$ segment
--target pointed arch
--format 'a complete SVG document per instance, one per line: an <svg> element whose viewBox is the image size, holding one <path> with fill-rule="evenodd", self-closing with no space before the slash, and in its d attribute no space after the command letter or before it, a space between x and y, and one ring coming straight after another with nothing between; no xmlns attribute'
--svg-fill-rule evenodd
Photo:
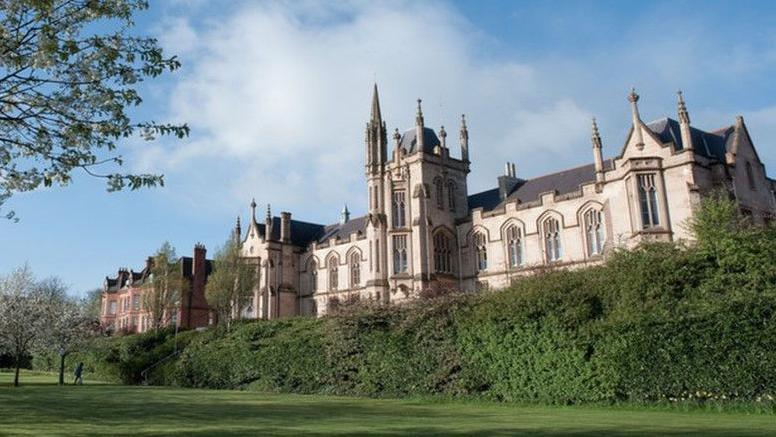
<svg viewBox="0 0 776 437"><path fill-rule="evenodd" d="M577 219L580 226L585 247L585 252L587 257L602 255L606 239L606 226L605 221L604 206L599 202L591 200L583 204L577 211Z"/></svg>
<svg viewBox="0 0 776 437"><path fill-rule="evenodd" d="M432 233L434 268L435 273L450 274L456 271L454 260L457 247L455 243L455 233L449 228L445 226L438 226Z"/></svg>
<svg viewBox="0 0 776 437"><path fill-rule="evenodd" d="M467 232L465 244L468 245L471 243L473 236L476 232L480 232L484 234L488 242L491 241L489 230L485 226L477 224L479 225L475 225Z"/></svg>
<svg viewBox="0 0 776 437"><path fill-rule="evenodd" d="M514 218L510 218L503 223L501 227L501 240L503 241L507 264L511 268L516 268L524 264L525 225L521 220Z"/></svg>
<svg viewBox="0 0 776 437"><path fill-rule="evenodd" d="M537 229L539 234L541 245L543 248L545 261L549 263L561 261L563 254L563 246L562 237L564 225L562 215L556 211L552 210L547 210L537 220Z"/></svg>

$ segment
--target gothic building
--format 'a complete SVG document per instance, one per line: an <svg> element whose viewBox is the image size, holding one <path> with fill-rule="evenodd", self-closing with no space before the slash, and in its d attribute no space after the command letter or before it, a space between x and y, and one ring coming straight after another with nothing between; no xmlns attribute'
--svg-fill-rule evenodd
<svg viewBox="0 0 776 437"><path fill-rule="evenodd" d="M255 201L247 231L242 233L239 217L235 231L242 244L243 257L257 266L258 285L245 317L266 318L325 313L329 300L353 295L386 303L404 300L429 287L446 286L467 290L507 286L510 282L539 268L583 266L600 262L614 247L629 247L647 240L671 241L691 238L685 225L701 197L717 189L727 190L753 222L763 224L776 214L775 180L768 178L741 116L731 125L707 132L692 126L681 92L678 97L678 120L666 117L647 123L641 120L635 89L628 96L633 124L618 155L606 160L602 155L602 142L594 119L592 126L592 163L530 179L518 178L514 164L508 163L493 189L471 195L467 188L470 160L469 132L463 115L458 133L460 156L452 156L444 126L437 131L425 126L419 99L415 126L401 134L398 129L390 134L383 119L376 85L366 130L366 185L368 196L368 214L352 218L345 207L339 223L325 225L293 220L287 211L274 218L268 209L263 222L257 221Z"/></svg>

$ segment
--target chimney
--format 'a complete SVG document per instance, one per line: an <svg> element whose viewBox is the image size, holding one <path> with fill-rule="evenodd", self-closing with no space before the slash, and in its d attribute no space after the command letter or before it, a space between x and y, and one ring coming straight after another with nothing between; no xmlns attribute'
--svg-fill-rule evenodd
<svg viewBox="0 0 776 437"><path fill-rule="evenodd" d="M516 176L515 164L507 162L505 165L505 173L503 176L499 176L498 179L499 195L501 200L504 200L514 189L517 185L519 181Z"/></svg>
<svg viewBox="0 0 776 437"><path fill-rule="evenodd" d="M154 262L154 257L150 256L148 257L147 257L145 265L146 271L148 272L153 268Z"/></svg>
<svg viewBox="0 0 776 437"><path fill-rule="evenodd" d="M197 320L201 317L202 308L207 308L207 302L205 296L205 287L207 275L206 256L206 249L203 244L197 243L194 247L194 255L192 265L192 281L189 295L187 297L185 291L181 296L181 301L179 317L181 328L189 328L197 326L205 326L201 320Z"/></svg>
<svg viewBox="0 0 776 437"><path fill-rule="evenodd" d="M291 241L291 212L281 212L281 228L280 230L281 234L280 238L283 243L287 243Z"/></svg>

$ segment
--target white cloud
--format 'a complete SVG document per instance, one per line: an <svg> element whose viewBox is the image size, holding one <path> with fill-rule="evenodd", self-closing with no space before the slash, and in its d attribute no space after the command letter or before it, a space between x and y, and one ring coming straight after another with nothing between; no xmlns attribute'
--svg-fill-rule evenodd
<svg viewBox="0 0 776 437"><path fill-rule="evenodd" d="M232 210L255 196L259 202L271 202L303 219L332 221L344 201L356 212L364 209L363 127L368 115L372 82L376 79L380 87L383 114L390 130L410 128L414 122L415 98L423 97L426 125L437 128L444 123L454 144L460 113L467 112L472 140L473 171L468 184L473 191L491 187L505 160L515 161L526 177L589 161L589 126L591 113L597 112L610 153L619 148L628 118L625 88L640 78L652 88L671 88L646 102L660 101L660 116L673 109L672 93L677 75L689 81L687 66L704 55L693 50L702 37L687 38L675 55L641 65L635 50L626 44L587 63L572 59L546 59L528 63L481 56L487 40L450 6L437 3L340 3L246 4L195 27L181 17L162 22L165 46L182 55L184 67L169 100L169 118L190 123L193 137L184 144L153 146L135 162L144 169L166 172L172 191L186 188L188 202ZM662 53L669 50L671 41L665 39L656 44Z"/></svg>

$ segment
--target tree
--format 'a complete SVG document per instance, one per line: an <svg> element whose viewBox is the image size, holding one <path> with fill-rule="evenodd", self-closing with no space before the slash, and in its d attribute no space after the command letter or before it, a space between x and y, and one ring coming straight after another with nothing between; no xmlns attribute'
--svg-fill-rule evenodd
<svg viewBox="0 0 776 437"><path fill-rule="evenodd" d="M35 341L45 334L49 328L50 316L49 296L35 279L30 267L26 265L15 270L6 277L0 279L0 341L13 356L15 365L14 386L19 386L19 373L24 355L29 354Z"/></svg>
<svg viewBox="0 0 776 437"><path fill-rule="evenodd" d="M168 323L171 315L180 302L181 292L186 285L175 250L169 242L164 242L155 255L150 269L151 275L148 281L144 284L143 301L144 309L149 313L153 329L157 330L162 326Z"/></svg>
<svg viewBox="0 0 776 437"><path fill-rule="evenodd" d="M226 326L227 330L231 328L231 321L240 314L249 303L256 283L256 267L245 262L240 255L240 244L231 237L222 248L215 254L213 270L208 279L206 286L206 297L209 305L216 309L218 316L218 323Z"/></svg>
<svg viewBox="0 0 776 437"><path fill-rule="evenodd" d="M44 296L44 304L40 311L47 311L47 329L39 337L33 347L43 352L55 351L60 356L59 377L59 384L64 386L64 378L65 360L68 355L82 347L97 331L98 321L85 313L85 309L77 299L67 296L66 288L58 278L50 278L39 283L38 287Z"/></svg>
<svg viewBox="0 0 776 437"><path fill-rule="evenodd" d="M84 315L90 318L99 320L102 308L102 294L103 290L100 288L96 288L86 292L84 297L81 300L79 304Z"/></svg>
<svg viewBox="0 0 776 437"><path fill-rule="evenodd" d="M81 170L88 175L106 180L108 191L164 185L162 175L121 173L123 158L116 153L118 140L138 134L147 141L159 135L174 135L181 139L190 133L187 125L164 124L151 121L133 121L127 112L143 102L136 87L144 80L178 68L180 64L176 56L166 57L155 39L132 35L133 14L148 7L147 0L0 0L0 207L13 193L33 190L41 186L67 185L74 170ZM14 218L14 212L8 212L5 218Z"/></svg>

